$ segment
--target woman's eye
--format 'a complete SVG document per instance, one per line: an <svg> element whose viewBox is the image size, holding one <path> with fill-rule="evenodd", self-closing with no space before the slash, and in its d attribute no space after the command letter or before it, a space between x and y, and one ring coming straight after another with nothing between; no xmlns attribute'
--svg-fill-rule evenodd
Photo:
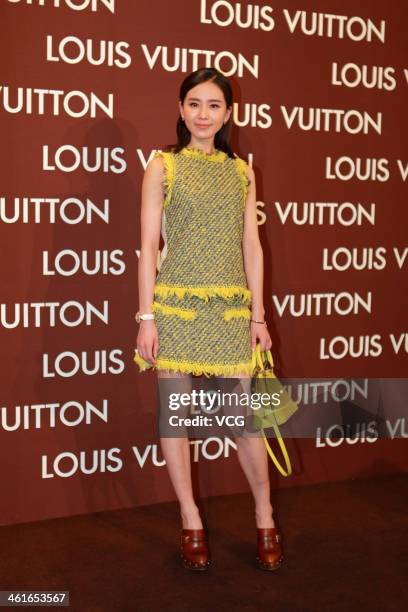
<svg viewBox="0 0 408 612"><path fill-rule="evenodd" d="M219 105L217 104L212 104L211 107L214 108L219 108ZM192 103L191 101L190 106L195 106L199 103L193 102Z"/></svg>

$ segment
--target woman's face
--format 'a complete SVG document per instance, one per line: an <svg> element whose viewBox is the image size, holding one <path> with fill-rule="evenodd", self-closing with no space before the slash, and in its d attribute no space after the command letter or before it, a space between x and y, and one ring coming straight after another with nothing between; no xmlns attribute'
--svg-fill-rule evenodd
<svg viewBox="0 0 408 612"><path fill-rule="evenodd" d="M224 95L221 89L212 82L206 82L198 85L189 90L184 100L184 104L179 103L180 113L194 140L201 141L212 140L216 134L229 119L232 110L231 106L227 109Z"/></svg>

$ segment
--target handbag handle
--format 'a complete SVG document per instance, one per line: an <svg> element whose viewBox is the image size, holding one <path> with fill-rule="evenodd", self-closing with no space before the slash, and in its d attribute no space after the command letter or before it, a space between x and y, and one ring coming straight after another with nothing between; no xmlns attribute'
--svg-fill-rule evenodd
<svg viewBox="0 0 408 612"><path fill-rule="evenodd" d="M276 467L281 474L286 477L292 474L292 468L289 455L286 448L284 441L280 433L278 426L274 426L275 433L285 461L287 471L281 466L272 449L266 436L263 427L261 430L265 445L268 453Z"/></svg>
<svg viewBox="0 0 408 612"><path fill-rule="evenodd" d="M260 343L257 343L252 355L252 363L253 371L258 373L259 372L265 372L265 366L269 364L273 370L274 364L272 354L270 349L265 351L261 351L261 347Z"/></svg>
<svg viewBox="0 0 408 612"><path fill-rule="evenodd" d="M277 424L273 424L273 428L286 464L286 472L276 457L270 445L263 428L261 430L262 435L267 451L275 466L282 475L286 477L293 473L289 455ZM274 364L272 354L270 349L266 351L261 351L261 346L258 342L254 351L253 352L253 364L255 376L265 376L265 363L270 365L273 370Z"/></svg>

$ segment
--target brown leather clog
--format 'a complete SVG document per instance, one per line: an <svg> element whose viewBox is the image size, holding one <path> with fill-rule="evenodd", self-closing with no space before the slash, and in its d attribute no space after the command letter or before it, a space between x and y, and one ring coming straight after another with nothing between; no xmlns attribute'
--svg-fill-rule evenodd
<svg viewBox="0 0 408 612"><path fill-rule="evenodd" d="M210 563L210 558L208 540L204 529L181 529L181 555L184 566L185 567L192 570L207 570Z"/></svg>
<svg viewBox="0 0 408 612"><path fill-rule="evenodd" d="M259 568L265 570L271 571L277 569L281 565L283 558L281 544L281 536L275 527L271 528L257 528L257 547L258 555L256 559Z"/></svg>

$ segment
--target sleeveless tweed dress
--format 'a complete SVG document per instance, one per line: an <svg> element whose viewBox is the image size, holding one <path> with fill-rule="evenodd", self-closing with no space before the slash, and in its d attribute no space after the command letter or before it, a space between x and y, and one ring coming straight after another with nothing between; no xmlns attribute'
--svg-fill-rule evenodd
<svg viewBox="0 0 408 612"><path fill-rule="evenodd" d="M231 376L253 372L254 362L250 344L251 292L248 288L243 264L242 241L245 205L248 183L245 161L237 156L233 159L220 149L211 155L195 148L185 147L178 153L157 151L154 155L163 157L165 170L165 195L161 227L161 232L164 242L154 289L154 299L152 306L159 335L159 348L155 366L146 361L136 352L134 359L141 371L151 367L208 376L220 375Z"/></svg>

